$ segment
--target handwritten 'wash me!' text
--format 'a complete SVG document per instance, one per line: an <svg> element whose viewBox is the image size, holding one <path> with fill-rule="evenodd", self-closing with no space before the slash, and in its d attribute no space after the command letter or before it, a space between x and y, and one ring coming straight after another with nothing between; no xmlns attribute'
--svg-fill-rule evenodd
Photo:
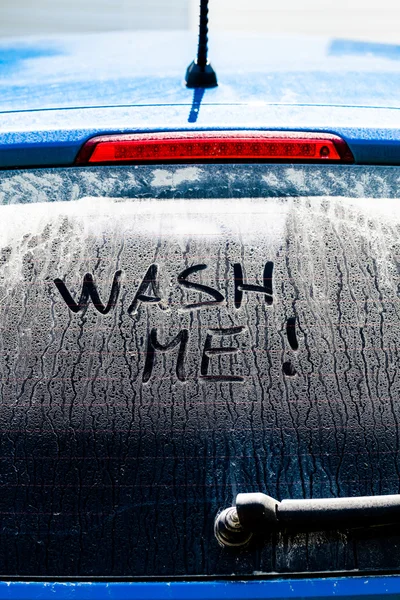
<svg viewBox="0 0 400 600"><path fill-rule="evenodd" d="M115 273L107 303L103 303L92 275L88 273L84 277L79 299L75 300L63 280L56 278L54 282L60 294L72 313L85 312L91 301L95 309L105 316L117 307L123 274L121 270ZM147 383L151 378L157 352L163 353L177 348L176 377L181 381L185 381L185 361L190 333L188 329L181 329L175 337L164 344L160 342L157 328L153 328L148 335L145 364L142 377L143 383ZM216 336L235 336L244 332L246 328L241 325L227 328L209 328L206 334L200 362L200 379L224 382L243 382L245 377L233 374L211 374L210 360L214 356L238 353L239 349L235 347L219 347L212 344ZM248 282L244 277L242 265L238 263L233 264L233 297L235 310L241 307L245 293L263 294L267 305L273 305L273 261L265 262L262 274L262 285ZM220 290L189 280L192 275L208 268L206 264L197 264L183 270L177 277L177 284L185 289L199 292L203 297L196 302L182 303L180 309L195 310L214 305L219 306L226 300ZM161 297L158 276L158 265L152 264L147 270L127 310L128 315L134 318L141 304L154 304L165 310L169 309L168 303ZM285 363L283 368L286 375L295 375L291 365ZM293 340L294 330L294 320L290 319L293 330L289 332Z"/></svg>

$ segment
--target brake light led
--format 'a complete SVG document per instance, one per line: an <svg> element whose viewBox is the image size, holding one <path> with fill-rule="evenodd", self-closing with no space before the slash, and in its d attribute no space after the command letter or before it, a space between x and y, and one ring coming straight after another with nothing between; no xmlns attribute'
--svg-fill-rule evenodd
<svg viewBox="0 0 400 600"><path fill-rule="evenodd" d="M106 135L92 138L83 146L76 160L76 164L131 163L158 163L169 162L173 163L232 162L258 162L262 161L305 162L353 162L353 157L346 143L336 135L328 134L293 132L226 131L222 132L178 132L142 134Z"/></svg>

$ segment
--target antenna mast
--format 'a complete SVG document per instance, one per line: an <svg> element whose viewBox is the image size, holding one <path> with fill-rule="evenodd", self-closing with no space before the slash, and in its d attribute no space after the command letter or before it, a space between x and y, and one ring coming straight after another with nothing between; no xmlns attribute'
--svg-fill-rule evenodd
<svg viewBox="0 0 400 600"><path fill-rule="evenodd" d="M198 43L197 59L190 64L186 72L186 84L188 88L209 88L218 86L216 73L212 67L208 62L207 53L208 55L208 0L200 0L199 38Z"/></svg>

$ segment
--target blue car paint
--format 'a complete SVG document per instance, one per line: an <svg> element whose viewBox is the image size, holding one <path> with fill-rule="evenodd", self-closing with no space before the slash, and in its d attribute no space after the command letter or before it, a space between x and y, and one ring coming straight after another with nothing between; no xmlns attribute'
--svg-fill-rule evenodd
<svg viewBox="0 0 400 600"><path fill-rule="evenodd" d="M0 70L3 81L7 75L12 76L24 61L38 59L38 58L54 56L58 54L58 51L52 47L47 47L44 45L21 44L13 45L3 45L0 52Z"/></svg>
<svg viewBox="0 0 400 600"><path fill-rule="evenodd" d="M343 600L354 600L358 598L382 598L395 599L400 598L400 576L375 577L286 579L258 581L253 580L232 582L226 581L166 582L146 582L142 583L126 582L98 582L94 583L84 582L0 582L0 600L45 600L56 597L61 600L206 600L274 600L299 600L306 598L322 600L330 598L339 598Z"/></svg>
<svg viewBox="0 0 400 600"><path fill-rule="evenodd" d="M400 164L400 111L387 109L340 107L275 106L262 104L242 106L233 105L225 106L200 105L196 122L190 121L192 108L188 106L160 106L63 110L13 113L12 117L0 114L0 167L7 167L72 165L81 146L88 138L105 133L192 130L250 129L320 131L335 133L345 139L350 147L357 164Z"/></svg>
<svg viewBox="0 0 400 600"><path fill-rule="evenodd" d="M400 60L400 45L393 44L364 42L359 40L333 39L328 50L328 54L332 56L347 56L351 55L381 57L387 59L396 60Z"/></svg>
<svg viewBox="0 0 400 600"><path fill-rule="evenodd" d="M194 36L184 33L139 33L101 34L0 43L0 167L71 165L83 143L90 137L103 133L170 130L249 129L323 131L340 134L348 143L358 164L400 164L400 47L395 45L354 42L340 40L274 37L269 38L222 35L211 41L211 56L219 77L220 87L202 93L187 89L183 82L185 70L194 50Z"/></svg>

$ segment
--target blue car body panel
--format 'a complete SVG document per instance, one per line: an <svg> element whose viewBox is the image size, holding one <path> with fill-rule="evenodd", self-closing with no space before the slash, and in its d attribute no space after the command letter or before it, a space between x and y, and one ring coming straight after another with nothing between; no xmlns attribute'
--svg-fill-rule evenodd
<svg viewBox="0 0 400 600"><path fill-rule="evenodd" d="M74 582L0 582L0 600L10 600L16 598L20 600L46 600L56 597L61 600L222 600L284 600L288 599L297 600L308 598L323 600L334 597L344 600L354 600L362 597L396 599L400 597L400 576L378 577L283 579L260 581L251 580L231 582L227 581L167 582L146 582L142 583L126 582Z"/></svg>
<svg viewBox="0 0 400 600"><path fill-rule="evenodd" d="M243 37L223 34L211 41L211 56L219 77L219 88L202 91L186 89L183 79L186 67L194 51L193 35L181 32L165 34L134 33L102 34L57 38L5 41L0 44L0 167L71 165L79 149L88 138L101 133L169 130L246 129L323 131L340 134L348 143L358 164L400 164L400 46L327 39Z"/></svg>
<svg viewBox="0 0 400 600"><path fill-rule="evenodd" d="M358 164L400 164L400 111L391 109L333 107L281 106L257 106L245 105L215 106L205 105L200 107L197 123L189 122L191 106L164 106L76 109L13 113L0 115L0 167L42 166L65 166L73 164L79 150L86 140L96 135L108 133L178 130L264 129L269 130L322 131L338 134L347 142Z"/></svg>

